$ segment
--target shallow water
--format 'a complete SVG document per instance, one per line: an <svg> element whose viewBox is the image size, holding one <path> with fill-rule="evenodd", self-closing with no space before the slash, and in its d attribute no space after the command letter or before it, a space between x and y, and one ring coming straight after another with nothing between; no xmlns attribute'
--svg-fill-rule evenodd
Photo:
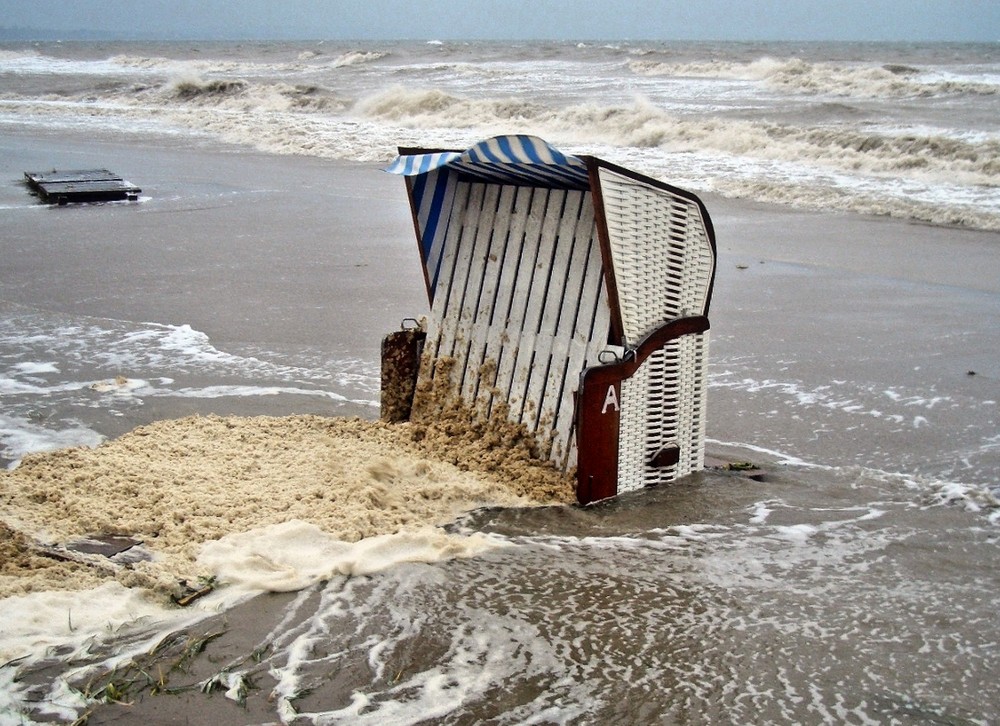
<svg viewBox="0 0 1000 726"><path fill-rule="evenodd" d="M439 564L401 564L371 576L335 577L291 596L269 597L228 617L187 629L189 636L233 629L239 642L207 647L189 676L171 676L172 687L216 681L233 687L228 698L246 701L246 711L221 697L189 696L183 708L211 708L223 724L279 719L285 723L973 723L993 723L999 714L991 692L999 669L997 576L990 564L998 554L996 510L959 493L952 495L885 473L861 469L832 471L788 465L766 468L764 482L718 472L701 473L675 486L639 492L583 509L559 507L476 512L451 528L456 532L485 532L501 546L476 557ZM145 693L134 696L135 705L99 708L91 723L131 723L182 697ZM72 679L78 687L94 674L83 671Z"/></svg>
<svg viewBox="0 0 1000 726"><path fill-rule="evenodd" d="M997 670L997 578L969 561L986 562L997 556L997 536L986 518L959 503L935 503L933 493L914 491L898 478L860 470L807 476L795 470L772 473L764 483L706 474L678 487L645 492L583 511L553 509L483 514L468 523L508 538L513 547L441 568L411 566L375 580L333 581L299 613L300 624L283 632L269 661L281 692L298 712L318 723L410 723L439 718L445 723L772 722L987 722L997 715L990 693Z"/></svg>

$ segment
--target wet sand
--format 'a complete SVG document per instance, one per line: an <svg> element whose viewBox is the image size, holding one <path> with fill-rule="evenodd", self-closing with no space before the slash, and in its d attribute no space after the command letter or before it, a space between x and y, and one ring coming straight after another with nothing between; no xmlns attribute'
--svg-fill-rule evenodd
<svg viewBox="0 0 1000 726"><path fill-rule="evenodd" d="M14 134L1 141L5 232L0 244L0 301L33 309L116 319L190 325L207 333L219 349L288 351L319 346L334 356L347 352L376 366L379 340L405 317L420 315L426 306L402 182L369 166L156 144L112 143ZM889 219L796 212L704 196L719 240L719 264L712 310L712 362L718 371L735 359L756 361L763 374L795 364L806 381L886 379L983 401L1000 395L1000 273L1000 234L917 225ZM304 479L287 476L290 500L268 494L253 501L274 517L240 519L251 494L288 464L277 452L329 471L329 460L317 455L318 442L301 431L344 426L311 416L377 415L371 408L282 396L263 399L160 399L121 418L103 421L101 433L115 440L100 450L35 456L21 470L4 475L3 521L32 537L44 531L53 541L98 529L155 538L156 532L123 532L121 499L148 474L147 493L175 483L195 499L208 478L232 488L255 460L263 478L244 479L235 514L216 500L209 520L184 523L183 514L202 504L160 498L166 515L177 516L176 562L194 563L190 544L291 517ZM728 442L751 442L767 449L805 451L813 460L880 464L922 462L929 474L956 466L951 448L915 426L901 427L899 435L876 441L863 427L817 433L812 422L778 414L769 389L733 386L709 394L709 448L726 453ZM23 171L54 167L109 167L142 187L146 202L54 209L38 206L18 181ZM98 712L91 722L156 723L203 721L207 699L192 693L164 708L154 697L135 706ZM404 436L373 455L404 452L415 458L381 471L368 460L359 475L377 485L417 470L446 485L460 453L433 459ZM264 637L271 626L267 596L241 606L223 618L235 652ZM80 517L62 516L55 493L64 490L84 459L104 478ZM447 514L482 503L513 504L530 491L488 492L472 488ZM267 716L266 702L248 713L226 699L211 699L212 721L243 724L250 715ZM316 516L316 523L346 540L400 528L398 518L360 530ZM152 450L176 451L213 467L206 476L175 456L172 470L153 477ZM994 408L950 413L978 435L997 424ZM267 437L248 459L244 442L228 441L221 432ZM66 581L90 582L94 572L66 564ZM24 476L40 472L48 485L29 492ZM158 574L134 584L167 588ZM550 491L533 501L566 501ZM332 479L319 488L324 496L337 485ZM985 472L997 456L976 463ZM353 423L368 437L372 427ZM173 578L184 564L165 572Z"/></svg>

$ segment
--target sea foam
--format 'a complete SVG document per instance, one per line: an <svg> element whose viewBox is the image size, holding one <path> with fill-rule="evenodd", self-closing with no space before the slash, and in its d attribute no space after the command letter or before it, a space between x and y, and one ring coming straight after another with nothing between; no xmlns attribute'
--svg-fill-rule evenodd
<svg viewBox="0 0 1000 726"><path fill-rule="evenodd" d="M808 48L797 55L770 53L721 52L719 57L700 57L689 49L679 54L662 47L567 46L563 48L442 45L325 46L269 55L170 58L127 53L76 62L38 52L0 55L0 65L19 78L36 79L40 93L0 96L0 114L23 122L110 131L200 135L271 152L386 163L400 144L463 148L486 136L515 131L535 134L571 151L600 152L611 160L689 188L813 209L835 209L1000 230L1000 201L994 191L1000 180L1000 140L993 107L1000 85L1000 74L990 62L957 63L915 50L911 59L897 49L885 59L857 60L849 52L831 60ZM43 78L76 76L80 89L51 91Z"/></svg>

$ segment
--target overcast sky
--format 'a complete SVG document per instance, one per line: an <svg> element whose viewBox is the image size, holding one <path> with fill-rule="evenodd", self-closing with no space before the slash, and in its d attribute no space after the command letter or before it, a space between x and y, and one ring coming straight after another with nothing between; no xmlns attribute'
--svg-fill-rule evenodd
<svg viewBox="0 0 1000 726"><path fill-rule="evenodd" d="M1000 41L1000 0L409 0L0 0L0 29L25 28L49 30L67 37L87 32L124 38L414 39L598 39L821 40Z"/></svg>

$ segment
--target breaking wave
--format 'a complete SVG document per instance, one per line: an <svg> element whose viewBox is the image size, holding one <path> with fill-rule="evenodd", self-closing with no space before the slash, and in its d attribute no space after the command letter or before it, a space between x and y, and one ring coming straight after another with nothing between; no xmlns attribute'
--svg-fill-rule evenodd
<svg viewBox="0 0 1000 726"><path fill-rule="evenodd" d="M329 66L336 68L357 65L373 62L381 59L387 57L390 53L378 51L352 51L339 55Z"/></svg>
<svg viewBox="0 0 1000 726"><path fill-rule="evenodd" d="M811 63L797 58L781 59L766 57L747 63L717 61L677 63L641 59L628 61L628 68L637 75L683 77L716 78L760 82L787 90L805 93L873 98L884 97L921 97L968 94L983 95L997 95L1000 91L1000 84L954 77L946 77L901 64L869 65L845 65L833 63Z"/></svg>
<svg viewBox="0 0 1000 726"><path fill-rule="evenodd" d="M144 131L205 136L267 152L386 163L400 144L461 148L486 136L509 133L534 133L571 152L593 153L693 189L807 208L849 210L987 229L1000 229L1000 146L992 106L1000 88L1000 76L990 58L967 49L964 62L943 61L935 54L883 49L884 60L861 62L828 56L782 57L780 47L764 58L732 47L716 56L705 51L535 44L514 48L504 45L402 45L385 50L329 43L235 56L230 52L176 58L127 50L104 60L69 61L31 51L0 51L0 72L42 79L74 74L81 79L68 87L39 81L40 94L11 89L0 101L0 124L36 123L52 127ZM910 99L935 98L919 105Z"/></svg>
<svg viewBox="0 0 1000 726"><path fill-rule="evenodd" d="M134 89L145 101L189 104L193 103L203 107L214 107L223 112L236 111L252 114L280 111L317 112L341 111L348 106L347 101L338 98L323 86L308 83L292 84L280 82L254 83L241 79L205 79L198 76L184 76L173 79L163 87L151 89L140 87ZM252 115L245 120L251 122Z"/></svg>
<svg viewBox="0 0 1000 726"><path fill-rule="evenodd" d="M198 78L177 79L171 86L175 96L184 99L189 99L204 95L216 96L221 95L234 95L242 93L247 89L247 82L240 80L222 80L218 79L206 81Z"/></svg>
<svg viewBox="0 0 1000 726"><path fill-rule="evenodd" d="M644 148L660 148L675 152L702 152L706 150L771 159L798 161L805 159L855 171L960 176L969 184L1000 185L1000 140L949 137L943 134L870 132L838 127L799 127L759 121L719 118L690 120L677 117L640 98L630 106L583 104L557 108L513 98L465 99L436 89L415 89L396 86L357 102L353 111L363 116L396 122L411 128L453 127L491 129L512 121L534 128L549 137L557 137L573 143L597 143Z"/></svg>

